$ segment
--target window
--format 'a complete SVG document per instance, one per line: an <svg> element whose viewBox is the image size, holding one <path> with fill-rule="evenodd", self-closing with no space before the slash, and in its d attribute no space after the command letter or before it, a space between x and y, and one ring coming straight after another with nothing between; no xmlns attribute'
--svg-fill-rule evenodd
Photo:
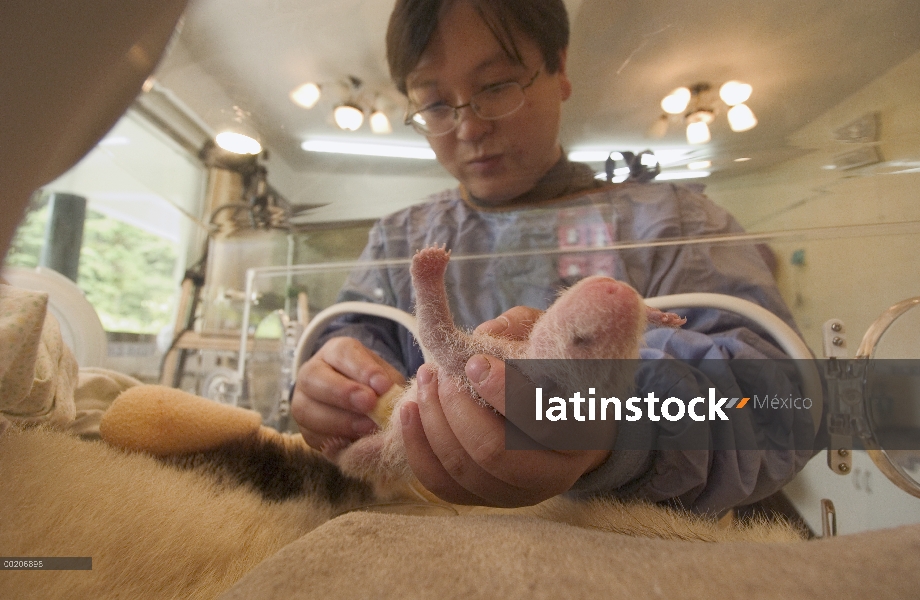
<svg viewBox="0 0 920 600"><path fill-rule="evenodd" d="M28 267L39 265L49 214L49 198L56 193L72 194L86 198L87 207L76 283L86 294L107 331L154 334L173 323L173 310L180 280L187 266L197 260L203 248L204 225L199 218L206 176L205 168L192 156L134 112L129 112L89 154L72 169L37 192L6 260L6 265Z"/></svg>

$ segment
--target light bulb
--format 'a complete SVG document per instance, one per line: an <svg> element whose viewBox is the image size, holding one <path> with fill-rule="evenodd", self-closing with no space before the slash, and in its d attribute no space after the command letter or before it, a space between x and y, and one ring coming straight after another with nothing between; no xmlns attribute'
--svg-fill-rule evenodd
<svg viewBox="0 0 920 600"><path fill-rule="evenodd" d="M727 116L731 129L736 132L741 132L749 130L757 125L757 119L749 107L744 104L739 104L729 109Z"/></svg>
<svg viewBox="0 0 920 600"><path fill-rule="evenodd" d="M676 89L669 95L664 98L661 102L661 107L666 113L673 114L679 114L685 110L691 98L691 93L689 89L685 87L681 87Z"/></svg>
<svg viewBox="0 0 920 600"><path fill-rule="evenodd" d="M369 121L372 132L376 134L387 134L392 132L392 128L389 119L384 112L377 110L371 114Z"/></svg>
<svg viewBox="0 0 920 600"><path fill-rule="evenodd" d="M301 85L290 93L290 97L293 102L304 108L309 109L313 108L321 97L321 90L317 84L312 82Z"/></svg>
<svg viewBox="0 0 920 600"><path fill-rule="evenodd" d="M262 150L260 143L256 140L248 136L237 133L225 131L216 135L215 140L216 144L223 149L233 153L254 155L259 154Z"/></svg>
<svg viewBox="0 0 920 600"><path fill-rule="evenodd" d="M729 81L721 86L719 93L721 99L729 106L734 106L745 102L750 96L752 92L752 86L743 82L735 81Z"/></svg>
<svg viewBox="0 0 920 600"><path fill-rule="evenodd" d="M349 131L356 131L362 125L364 118L363 112L357 107L351 104L344 104L337 106L334 110L334 119L336 123L341 129Z"/></svg>
<svg viewBox="0 0 920 600"><path fill-rule="evenodd" d="M688 143L693 144L700 144L709 142L712 139L708 125L702 121L698 121L687 124L686 135Z"/></svg>

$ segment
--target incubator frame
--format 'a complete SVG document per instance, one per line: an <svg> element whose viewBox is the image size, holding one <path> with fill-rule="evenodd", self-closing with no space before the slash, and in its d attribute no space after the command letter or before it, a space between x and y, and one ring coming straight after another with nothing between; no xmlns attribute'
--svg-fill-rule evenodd
<svg viewBox="0 0 920 600"><path fill-rule="evenodd" d="M850 474L850 458L854 438L858 438L864 446L869 457L884 475L900 489L913 496L920 498L920 485L889 453L879 441L868 400L868 373L871 362L875 357L879 342L895 321L920 304L920 296L901 301L890 307L873 322L864 334L853 359L846 359L844 327L841 321L834 319L825 323L825 353L829 358L825 372L828 392L827 396L828 408L827 422L830 439L828 450L828 466L834 472L843 475Z"/></svg>

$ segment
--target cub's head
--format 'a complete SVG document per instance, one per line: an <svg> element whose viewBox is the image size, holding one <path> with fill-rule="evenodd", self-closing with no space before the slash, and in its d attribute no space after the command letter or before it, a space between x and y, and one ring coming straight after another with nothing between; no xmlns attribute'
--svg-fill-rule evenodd
<svg viewBox="0 0 920 600"><path fill-rule="evenodd" d="M646 316L647 309L638 293L629 285L607 277L594 276L584 279L562 293L557 300L535 324L528 343L528 358L569 359L637 358L640 339L647 323Z"/></svg>

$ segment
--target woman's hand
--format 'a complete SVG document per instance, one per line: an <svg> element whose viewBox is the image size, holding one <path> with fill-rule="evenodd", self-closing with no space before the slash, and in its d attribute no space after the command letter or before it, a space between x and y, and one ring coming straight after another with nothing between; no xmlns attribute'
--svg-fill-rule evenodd
<svg viewBox="0 0 920 600"><path fill-rule="evenodd" d="M439 382L432 369L425 364L417 374L418 402L405 402L400 409L402 432L410 466L422 485L441 498L452 503L500 506L521 506L534 504L568 490L581 475L601 465L609 457L610 451L530 451L505 449L505 415L504 362L494 357L476 354L466 364L466 373L476 391L491 407L483 406L466 391L459 390L449 382ZM481 325L476 331L518 339L525 339L541 311L525 307L515 307L498 318Z"/></svg>
<svg viewBox="0 0 920 600"><path fill-rule="evenodd" d="M331 442L347 444L376 430L376 425L367 415L375 408L379 397L388 391L395 384L404 385L405 378L388 363L358 341L347 337L336 337L327 341L320 350L299 368L291 405L291 413L306 442L313 448L322 449Z"/></svg>

